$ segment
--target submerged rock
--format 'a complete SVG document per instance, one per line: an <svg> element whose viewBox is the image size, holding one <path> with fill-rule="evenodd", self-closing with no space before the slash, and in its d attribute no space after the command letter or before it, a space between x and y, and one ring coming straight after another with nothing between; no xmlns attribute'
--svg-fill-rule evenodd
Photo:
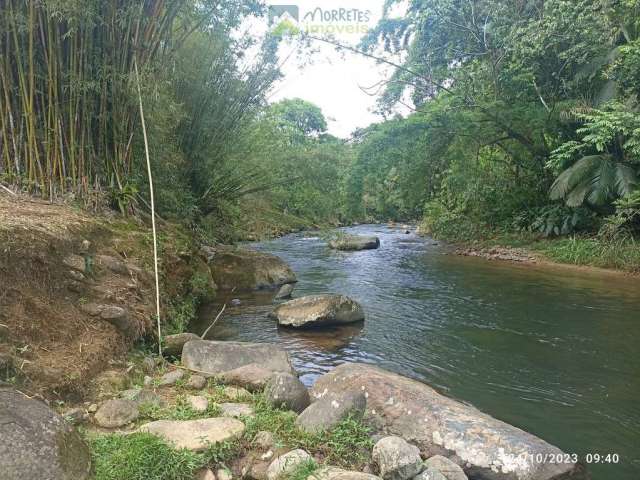
<svg viewBox="0 0 640 480"><path fill-rule="evenodd" d="M329 244L330 248L343 251L354 251L376 249L380 247L380 242L379 237L371 236L345 235L330 241Z"/></svg>
<svg viewBox="0 0 640 480"><path fill-rule="evenodd" d="M362 307L355 301L345 296L339 295L314 295L302 297L277 306L270 316L278 320L279 325L298 328L307 328L340 325L363 321L365 317Z"/></svg>
<svg viewBox="0 0 640 480"><path fill-rule="evenodd" d="M292 284L285 284L280 288L278 292L273 299L278 300L290 299L292 295L294 289L294 285Z"/></svg>
<svg viewBox="0 0 640 480"><path fill-rule="evenodd" d="M244 432L245 427L243 423L238 420L231 418L211 418L199 420L181 421L160 420L142 426L138 431L152 434L160 437L166 441L172 444L178 449L184 448L195 451L204 451L212 445L226 441L235 439L240 437Z"/></svg>
<svg viewBox="0 0 640 480"><path fill-rule="evenodd" d="M369 365L357 364L344 364L318 379L311 392L315 398L331 397L344 392L360 389L368 396L365 420L374 425L378 431L400 436L418 446L426 457L445 453L449 456L456 456L473 478L497 480L549 480L571 475L572 480L586 478L581 467L572 462L542 463L523 461L521 453L525 452L533 459L538 453L544 458L562 458L562 451L535 436L494 418L474 408L439 394L429 386Z"/></svg>
<svg viewBox="0 0 640 480"><path fill-rule="evenodd" d="M185 367L201 372L214 375L252 364L259 364L262 368L275 372L292 372L291 364L287 353L274 344L218 341L194 340L187 343L183 348L182 361Z"/></svg>
<svg viewBox="0 0 640 480"><path fill-rule="evenodd" d="M29 398L9 388L0 387L0 453L1 479L6 480L40 479L55 480L84 480L90 478L91 460L89 449L72 426L43 403Z"/></svg>
<svg viewBox="0 0 640 480"><path fill-rule="evenodd" d="M228 247L217 247L214 255L210 257L209 265L215 283L221 288L226 290L237 289L235 291L267 289L274 289L283 285L296 282L296 276L289 266L280 258L269 254L243 249Z"/></svg>

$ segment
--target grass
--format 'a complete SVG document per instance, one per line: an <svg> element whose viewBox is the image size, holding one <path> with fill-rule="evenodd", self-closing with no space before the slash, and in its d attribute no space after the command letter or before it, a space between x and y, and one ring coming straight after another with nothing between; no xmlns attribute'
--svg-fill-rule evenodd
<svg viewBox="0 0 640 480"><path fill-rule="evenodd" d="M309 476L313 474L318 468L317 463L312 459L304 462L297 467L294 471L289 474L285 476L286 480L307 480Z"/></svg>

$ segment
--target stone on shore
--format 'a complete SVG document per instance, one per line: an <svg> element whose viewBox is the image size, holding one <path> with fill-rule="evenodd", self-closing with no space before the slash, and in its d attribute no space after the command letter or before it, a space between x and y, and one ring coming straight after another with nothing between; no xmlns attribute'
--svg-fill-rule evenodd
<svg viewBox="0 0 640 480"><path fill-rule="evenodd" d="M298 378L293 375L286 373L278 373L271 378L265 387L264 396L266 401L275 407L290 410L299 413L303 411L310 403L310 398L307 388L302 384Z"/></svg>
<svg viewBox="0 0 640 480"><path fill-rule="evenodd" d="M436 469L432 467L428 467L412 480L449 480L443 473ZM465 478L466 480L466 475Z"/></svg>
<svg viewBox="0 0 640 480"><path fill-rule="evenodd" d="M344 235L329 242L330 248L343 251L354 251L376 249L380 247L380 241L378 237L372 236Z"/></svg>
<svg viewBox="0 0 640 480"><path fill-rule="evenodd" d="M267 470L267 480L283 480L296 471L299 467L307 462L312 461L312 458L305 450L297 449L289 452L276 458L269 466Z"/></svg>
<svg viewBox="0 0 640 480"><path fill-rule="evenodd" d="M184 346L182 356L183 365L187 368L211 375L215 375L252 364L258 364L263 368L275 372L293 372L288 354L284 350L273 344L220 341L192 340Z"/></svg>
<svg viewBox="0 0 640 480"><path fill-rule="evenodd" d="M309 433L318 433L333 428L350 415L359 418L363 417L366 406L366 399L363 391L354 391L338 395L333 398L328 397L320 399L313 403L300 414L296 420L296 424L300 429Z"/></svg>
<svg viewBox="0 0 640 480"><path fill-rule="evenodd" d="M582 467L570 462L547 463L521 462L523 451L532 456L538 454L562 458L562 451L535 436L494 418L470 406L444 396L425 384L368 365L358 364L344 364L318 379L311 391L313 398L329 397L355 389L361 389L367 396L366 421L376 427L377 431L400 436L418 446L426 458L445 453L460 459L466 471L473 472L474 478L497 480L548 480L570 475L573 480L585 478Z"/></svg>
<svg viewBox="0 0 640 480"><path fill-rule="evenodd" d="M339 468L328 466L330 467L324 467L317 470L306 479L308 480L381 480L380 477L371 474L344 470Z"/></svg>
<svg viewBox="0 0 640 480"><path fill-rule="evenodd" d="M224 383L241 387L246 389L251 392L254 392L263 390L270 377L274 375L274 371L265 368L256 363L252 363L220 374L220 380Z"/></svg>
<svg viewBox="0 0 640 480"><path fill-rule="evenodd" d="M285 284L296 283L296 276L289 266L280 258L270 254L232 247L216 247L215 252L210 258L209 265L215 283L222 289L226 290L247 291L265 289L275 289Z"/></svg>
<svg viewBox="0 0 640 480"><path fill-rule="evenodd" d="M381 477L385 480L408 480L419 474L423 469L423 467L419 449L397 436L390 436L383 438L377 442L372 451L372 459L378 465Z"/></svg>
<svg viewBox="0 0 640 480"><path fill-rule="evenodd" d="M0 455L1 475L3 480L45 479L50 480L85 480L90 478L91 460L89 449L73 427L43 403L29 398L10 388L0 387Z"/></svg>
<svg viewBox="0 0 640 480"><path fill-rule="evenodd" d="M195 412L199 413L203 413L207 411L209 407L209 402L207 398L203 396L191 396L191 395L187 397L187 402L190 408Z"/></svg>
<svg viewBox="0 0 640 480"><path fill-rule="evenodd" d="M245 427L243 423L238 420L231 418L211 418L207 419L183 421L160 420L141 426L138 431L152 434L160 437L166 441L174 445L177 449L184 448L194 451L204 451L211 445L238 438L243 434Z"/></svg>
<svg viewBox="0 0 640 480"><path fill-rule="evenodd" d="M121 393L121 398L132 401L139 406L144 405L148 405L160 407L164 405L164 402L161 397L152 391L147 389L131 389L125 391Z"/></svg>
<svg viewBox="0 0 640 480"><path fill-rule="evenodd" d="M223 417L237 418L246 417L254 417L254 410L252 406L248 404L244 403L220 403L219 406L221 413Z"/></svg>
<svg viewBox="0 0 640 480"><path fill-rule="evenodd" d="M122 399L115 399L104 402L99 408L95 415L94 419L99 426L105 428L117 428L122 427L134 421L138 418L139 414L138 404L132 400Z"/></svg>
<svg viewBox="0 0 640 480"><path fill-rule="evenodd" d="M172 386L176 384L180 380L184 377L184 371L180 369L175 369L177 370L170 371L164 374L160 379L159 386L163 387L166 386Z"/></svg>
<svg viewBox="0 0 640 480"><path fill-rule="evenodd" d="M343 295L312 295L303 297L287 302L276 307L270 315L278 320L279 325L288 327L301 328L312 328L348 324L363 321L365 317L363 309L358 303Z"/></svg>
<svg viewBox="0 0 640 480"><path fill-rule="evenodd" d="M429 469L437 470L439 472L448 480L468 480L462 468L451 460L441 455L436 455L424 461L424 465ZM420 480L427 480L426 478Z"/></svg>
<svg viewBox="0 0 640 480"><path fill-rule="evenodd" d="M203 389L207 385L207 381L205 377L198 375L191 375L189 379L186 384L187 388L193 389L195 390L199 390Z"/></svg>
<svg viewBox="0 0 640 480"><path fill-rule="evenodd" d="M201 338L199 336L193 333L179 333L181 334L169 335L164 338L164 342L163 353L169 356L179 356L182 354L182 350L184 346L188 341L194 340L198 340Z"/></svg>

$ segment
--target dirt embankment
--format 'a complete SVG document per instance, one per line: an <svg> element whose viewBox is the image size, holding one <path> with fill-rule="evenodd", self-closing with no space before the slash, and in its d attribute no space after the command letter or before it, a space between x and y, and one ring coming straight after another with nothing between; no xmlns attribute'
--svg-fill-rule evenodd
<svg viewBox="0 0 640 480"><path fill-rule="evenodd" d="M0 380L13 382L24 392L52 397L82 394L88 382L111 363L123 357L136 339L153 332L154 294L150 264L151 240L147 227L130 222L91 215L66 205L54 205L29 199L0 196ZM185 243L176 242L163 246L163 303L186 294L198 259Z"/></svg>

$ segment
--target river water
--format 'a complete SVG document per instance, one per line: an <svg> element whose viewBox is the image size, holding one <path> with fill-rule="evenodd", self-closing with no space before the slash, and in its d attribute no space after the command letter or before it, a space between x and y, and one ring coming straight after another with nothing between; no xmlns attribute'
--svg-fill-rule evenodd
<svg viewBox="0 0 640 480"><path fill-rule="evenodd" d="M384 226L371 225L344 229L350 233L379 235L382 244L379 250L348 253L330 251L323 240L312 233L302 233L248 246L278 255L288 262L299 277L294 296L323 293L343 293L362 303L367 316L364 324L325 331L305 332L281 329L266 316L272 307L272 294L266 293L239 296L242 306L228 308L208 337L216 339L280 343L291 355L296 369L306 384L342 362L368 362L424 382L447 395L469 403L498 418L537 435L568 452L581 454L619 454L620 464L589 465L595 480L636 480L640 478L640 281L622 276L593 274L561 268L527 266L445 254L447 250L433 241ZM205 329L221 305L212 305L204 309L196 332ZM233 298L221 296L220 304Z"/></svg>

